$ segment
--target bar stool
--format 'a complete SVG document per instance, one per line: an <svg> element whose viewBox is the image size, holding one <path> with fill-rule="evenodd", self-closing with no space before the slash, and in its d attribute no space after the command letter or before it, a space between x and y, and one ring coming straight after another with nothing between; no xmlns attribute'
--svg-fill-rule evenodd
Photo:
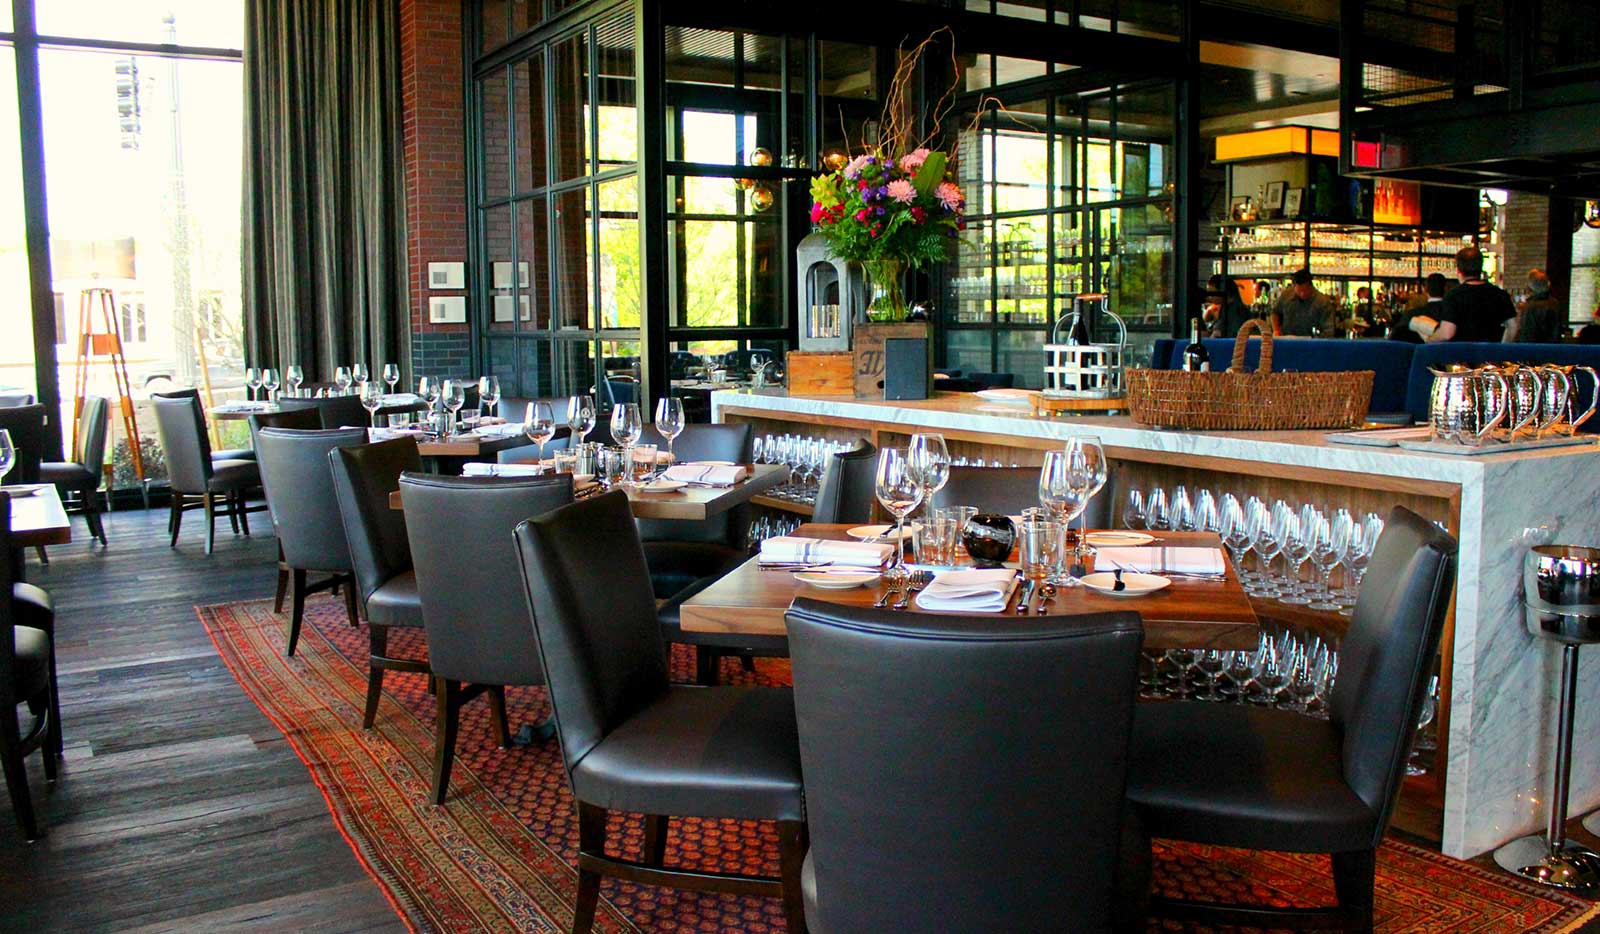
<svg viewBox="0 0 1600 934"><path fill-rule="evenodd" d="M1563 652L1555 769L1547 834L1522 837L1495 850L1494 859L1501 868L1531 881L1558 888L1588 893L1600 888L1600 855L1565 837L1578 670L1578 651L1581 645L1600 643L1600 548L1550 545L1533 547L1524 562L1524 590L1525 622L1532 635L1561 643Z"/></svg>

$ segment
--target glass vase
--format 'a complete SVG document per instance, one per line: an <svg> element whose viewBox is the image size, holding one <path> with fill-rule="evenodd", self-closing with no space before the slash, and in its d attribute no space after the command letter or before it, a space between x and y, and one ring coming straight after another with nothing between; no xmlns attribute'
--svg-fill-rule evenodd
<svg viewBox="0 0 1600 934"><path fill-rule="evenodd" d="M904 282L905 265L903 261L892 259L880 259L862 263L867 280L868 294L867 318L875 322L898 322L906 320L908 313L905 297Z"/></svg>

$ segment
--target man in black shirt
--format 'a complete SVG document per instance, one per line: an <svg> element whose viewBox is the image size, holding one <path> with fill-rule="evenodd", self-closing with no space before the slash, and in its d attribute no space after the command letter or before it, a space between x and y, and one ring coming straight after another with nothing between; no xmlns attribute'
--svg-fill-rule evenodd
<svg viewBox="0 0 1600 934"><path fill-rule="evenodd" d="M1461 284L1451 291L1439 305L1439 320L1430 329L1427 319L1419 315L1411 320L1411 328L1424 336L1426 342L1497 342L1514 337L1515 307L1507 292L1483 280L1483 258L1479 249L1468 246L1457 252L1456 267Z"/></svg>

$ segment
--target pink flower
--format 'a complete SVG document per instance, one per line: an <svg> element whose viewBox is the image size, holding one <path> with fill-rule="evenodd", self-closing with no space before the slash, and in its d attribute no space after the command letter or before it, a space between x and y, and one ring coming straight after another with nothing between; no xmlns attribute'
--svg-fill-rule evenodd
<svg viewBox="0 0 1600 934"><path fill-rule="evenodd" d="M935 191L935 196L948 211L959 212L964 205L964 197L960 189L956 184L947 181L940 184Z"/></svg>
<svg viewBox="0 0 1600 934"><path fill-rule="evenodd" d="M869 214L867 209L864 208L857 211L855 215L856 220L859 222L865 223Z"/></svg>
<svg viewBox="0 0 1600 934"><path fill-rule="evenodd" d="M899 164L904 171L913 174L920 168L930 154L928 148L919 148L901 158Z"/></svg>
<svg viewBox="0 0 1600 934"><path fill-rule="evenodd" d="M921 224L925 222L927 215L925 210L920 207L913 207L910 212L913 218L915 224Z"/></svg>
<svg viewBox="0 0 1600 934"><path fill-rule="evenodd" d="M813 203L810 213L810 219L813 224L819 223L823 217L827 215L827 209L819 203Z"/></svg>
<svg viewBox="0 0 1600 934"><path fill-rule="evenodd" d="M870 158L868 155L860 155L851 160L845 167L843 171L844 176L848 179L855 179L859 177L864 167L867 165Z"/></svg>
<svg viewBox="0 0 1600 934"><path fill-rule="evenodd" d="M904 179L900 179L889 182L886 187L887 195L895 201L906 204L910 203L916 199L916 190L910 182Z"/></svg>

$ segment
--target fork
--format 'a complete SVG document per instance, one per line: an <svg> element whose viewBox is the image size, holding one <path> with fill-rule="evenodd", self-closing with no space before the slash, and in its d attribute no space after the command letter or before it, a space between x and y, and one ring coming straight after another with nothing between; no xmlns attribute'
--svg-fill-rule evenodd
<svg viewBox="0 0 1600 934"><path fill-rule="evenodd" d="M903 610L907 609L912 598L923 590L933 580L934 574L929 571L918 571L913 573L908 582L908 586L900 599L892 607L896 610Z"/></svg>
<svg viewBox="0 0 1600 934"><path fill-rule="evenodd" d="M889 584L887 588L880 597L873 605L874 608L884 608L888 606L889 602L899 590L902 583L898 580L892 580Z"/></svg>

